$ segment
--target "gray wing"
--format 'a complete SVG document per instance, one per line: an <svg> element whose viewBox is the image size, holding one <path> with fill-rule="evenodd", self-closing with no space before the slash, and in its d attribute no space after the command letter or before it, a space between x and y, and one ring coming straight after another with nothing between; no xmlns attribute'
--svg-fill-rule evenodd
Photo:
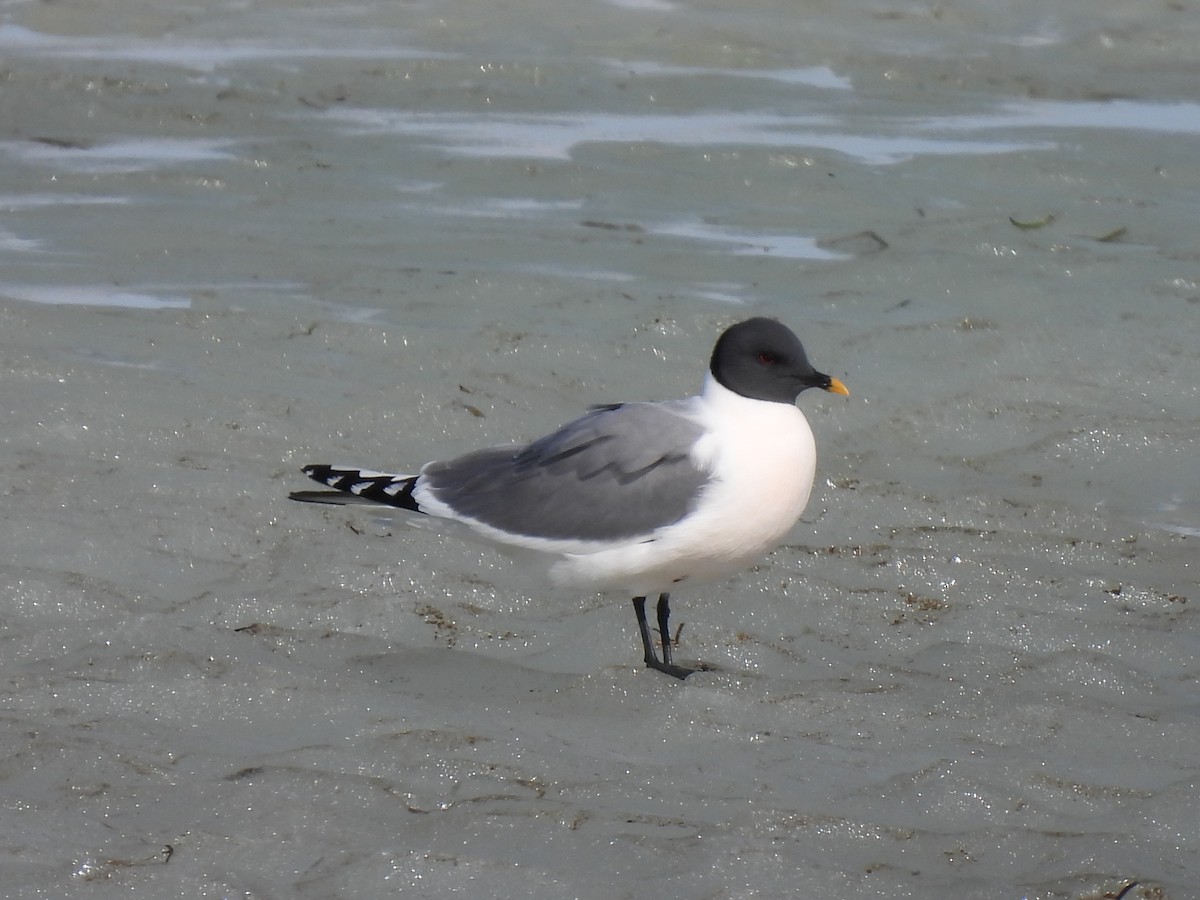
<svg viewBox="0 0 1200 900"><path fill-rule="evenodd" d="M684 413L680 403L638 403L599 408L525 447L484 449L449 461L429 464L421 471L421 486L459 515L514 534L540 538L579 540L612 540L642 536L684 517L692 508L710 474L694 465L688 454L704 429Z"/></svg>

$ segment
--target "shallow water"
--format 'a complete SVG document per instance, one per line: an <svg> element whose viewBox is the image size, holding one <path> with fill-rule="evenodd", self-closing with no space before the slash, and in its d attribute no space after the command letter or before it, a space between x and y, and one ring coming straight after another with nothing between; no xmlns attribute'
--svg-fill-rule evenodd
<svg viewBox="0 0 1200 900"><path fill-rule="evenodd" d="M0 859L4 896L414 896L1095 898L1200 896L1196 544L1200 534L1200 402L1197 106L1192 62L1199 26L1181 5L970 3L956 5L589 3L564 20L559 4L244 3L206 6L0 3L0 459L6 496L0 642L5 681ZM641 670L628 600L541 595L492 553L354 513L289 505L305 461L403 468L478 445L536 436L596 402L677 396L695 389L718 330L749 314L776 315L800 332L816 365L846 380L851 398L804 396L822 459L813 502L789 543L737 580L676 598L682 656L717 666L680 684Z"/></svg>

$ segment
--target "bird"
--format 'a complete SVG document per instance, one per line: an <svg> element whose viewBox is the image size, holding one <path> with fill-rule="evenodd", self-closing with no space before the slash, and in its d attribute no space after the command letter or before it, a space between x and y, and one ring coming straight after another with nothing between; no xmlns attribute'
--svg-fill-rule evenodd
<svg viewBox="0 0 1200 900"><path fill-rule="evenodd" d="M333 490L291 492L290 499L313 503L366 503L453 526L470 536L535 562L540 574L555 586L632 597L646 667L682 680L699 670L675 663L669 626L671 593L680 586L726 579L772 551L802 515L814 484L816 453L812 429L796 403L799 393L811 388L849 396L843 381L814 369L797 334L776 319L755 316L726 328L717 338L699 394L681 399L599 405L553 432L529 443L492 447L424 464L412 475L325 464L303 465L302 473ZM658 655L646 611L647 598L657 595Z"/></svg>

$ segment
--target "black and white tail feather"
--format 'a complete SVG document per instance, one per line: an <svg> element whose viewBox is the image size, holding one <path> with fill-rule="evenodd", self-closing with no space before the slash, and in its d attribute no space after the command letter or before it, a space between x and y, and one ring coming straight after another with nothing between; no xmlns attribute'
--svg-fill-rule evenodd
<svg viewBox="0 0 1200 900"><path fill-rule="evenodd" d="M386 473L370 470L322 464L311 464L301 468L305 475L334 489L330 491L297 491L289 494L291 500L332 505L347 505L357 503L389 506L417 513L423 512L413 495L418 476Z"/></svg>

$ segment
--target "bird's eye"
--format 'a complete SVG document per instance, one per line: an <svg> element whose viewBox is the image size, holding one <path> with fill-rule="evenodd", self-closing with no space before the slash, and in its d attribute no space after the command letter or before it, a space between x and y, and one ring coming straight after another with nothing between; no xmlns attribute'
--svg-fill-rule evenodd
<svg viewBox="0 0 1200 900"><path fill-rule="evenodd" d="M768 351L761 351L758 356L758 360L762 365L769 366L773 366L778 362L778 358L775 354Z"/></svg>

